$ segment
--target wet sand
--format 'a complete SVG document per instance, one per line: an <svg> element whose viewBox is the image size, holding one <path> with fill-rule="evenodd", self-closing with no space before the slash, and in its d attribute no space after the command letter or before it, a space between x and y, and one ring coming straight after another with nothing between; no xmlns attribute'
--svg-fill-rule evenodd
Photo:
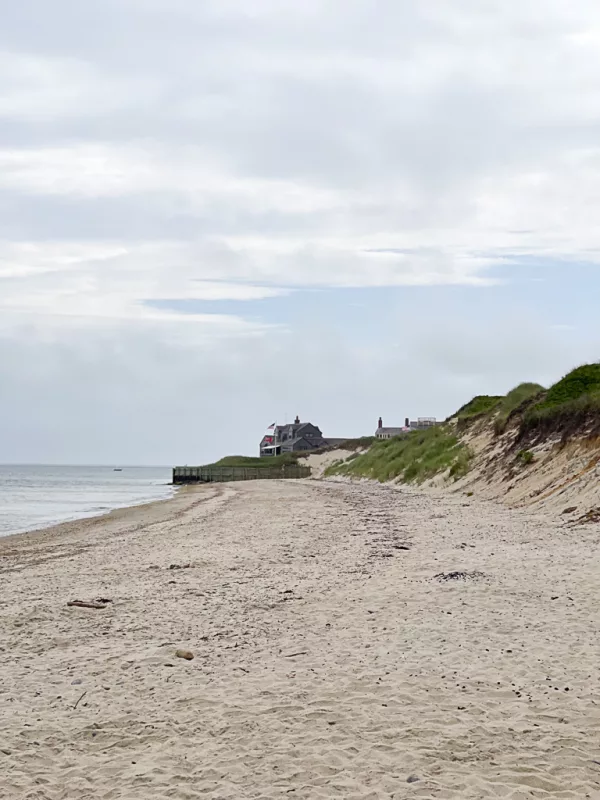
<svg viewBox="0 0 600 800"><path fill-rule="evenodd" d="M0 541L0 797L34 800L241 798L600 798L600 645L600 526L573 529L537 516L466 498L368 485L265 480L182 491L175 499ZM67 601L111 599L104 609L71 608ZM194 652L192 662L176 657L178 648Z"/></svg>

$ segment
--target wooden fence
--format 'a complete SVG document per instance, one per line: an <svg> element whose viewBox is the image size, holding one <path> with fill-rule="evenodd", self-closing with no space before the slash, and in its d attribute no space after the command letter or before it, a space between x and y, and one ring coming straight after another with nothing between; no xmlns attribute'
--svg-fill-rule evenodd
<svg viewBox="0 0 600 800"><path fill-rule="evenodd" d="M183 484L236 481L264 479L294 479L307 478L311 476L311 471L310 467L294 465L288 465L281 467L184 467L174 467L173 472L173 484L179 485Z"/></svg>

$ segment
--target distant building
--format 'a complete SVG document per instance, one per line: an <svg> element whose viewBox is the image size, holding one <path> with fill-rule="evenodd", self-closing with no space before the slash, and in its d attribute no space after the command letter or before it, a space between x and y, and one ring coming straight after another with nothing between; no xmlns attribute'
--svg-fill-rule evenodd
<svg viewBox="0 0 600 800"><path fill-rule="evenodd" d="M380 417L378 422L378 426L375 435L376 438L381 440L385 439L389 439L406 434L411 431L408 426L400 427L384 427L382 418Z"/></svg>
<svg viewBox="0 0 600 800"><path fill-rule="evenodd" d="M415 421L411 421L406 417L404 426L400 427L384 427L382 418L380 417L378 422L378 426L374 436L381 440L390 439L399 436L405 435L416 430L423 430L434 426L438 424L435 418L420 418Z"/></svg>
<svg viewBox="0 0 600 800"><path fill-rule="evenodd" d="M442 423L437 421L435 417L421 417L414 421L409 421L408 424L411 430L421 430L436 426Z"/></svg>
<svg viewBox="0 0 600 800"><path fill-rule="evenodd" d="M319 427L309 423L301 423L298 416L293 423L280 426L274 424L261 441L259 451L262 458L287 453L309 451L342 443L347 439L325 439Z"/></svg>

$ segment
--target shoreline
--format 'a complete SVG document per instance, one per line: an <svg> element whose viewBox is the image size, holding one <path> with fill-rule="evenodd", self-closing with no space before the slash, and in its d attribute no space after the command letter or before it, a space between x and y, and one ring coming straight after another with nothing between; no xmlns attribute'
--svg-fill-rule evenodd
<svg viewBox="0 0 600 800"><path fill-rule="evenodd" d="M115 477L115 471L103 466L19 465L0 465L0 488L3 500L0 516L0 540L22 534L31 534L68 523L108 516L111 512L170 499L176 494L177 489L172 480L171 471L165 467L126 467Z"/></svg>
<svg viewBox="0 0 600 800"><path fill-rule="evenodd" d="M80 517L40 527L7 534L0 536L0 557L2 553L3 545L18 542L22 538L23 542L42 539L51 536L67 535L82 527L87 530L112 521L126 521L129 516L133 523L136 512L145 512L164 505L170 504L177 500L181 494L198 487L182 486L174 488L174 493L170 496L152 500L147 500L136 504L119 507L90 516Z"/></svg>

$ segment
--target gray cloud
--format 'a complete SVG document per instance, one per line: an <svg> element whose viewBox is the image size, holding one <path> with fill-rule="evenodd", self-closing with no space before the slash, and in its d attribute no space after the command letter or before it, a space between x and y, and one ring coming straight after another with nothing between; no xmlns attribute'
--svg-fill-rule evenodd
<svg viewBox="0 0 600 800"><path fill-rule="evenodd" d="M487 329L480 319L429 318L426 300L405 320L388 319L389 339L360 347L332 315L317 315L305 290L311 287L473 286L490 293L498 279L515 279L514 254L600 263L600 148L600 13L585 0L548 0L541 15L538 0L430 2L345 0L282 5L274 0L93 0L86 2L26 0L4 7L0 43L0 417L12 419L0 429L10 459L109 459L116 448L122 461L183 458L189 444L199 452L253 447L259 421L275 407L311 414L333 433L361 433L377 414L448 413L473 389L507 388L519 378L547 379L584 353L594 356L598 339L557 332L546 315L507 329L501 306ZM293 291L304 308L303 324L274 325L261 317L251 299ZM187 314L162 301L245 299L246 311ZM416 338L407 355L397 343ZM84 413L68 413L70 397ZM282 360L293 368L273 370ZM190 408L185 396L201 398ZM217 430L235 431L227 440Z"/></svg>

